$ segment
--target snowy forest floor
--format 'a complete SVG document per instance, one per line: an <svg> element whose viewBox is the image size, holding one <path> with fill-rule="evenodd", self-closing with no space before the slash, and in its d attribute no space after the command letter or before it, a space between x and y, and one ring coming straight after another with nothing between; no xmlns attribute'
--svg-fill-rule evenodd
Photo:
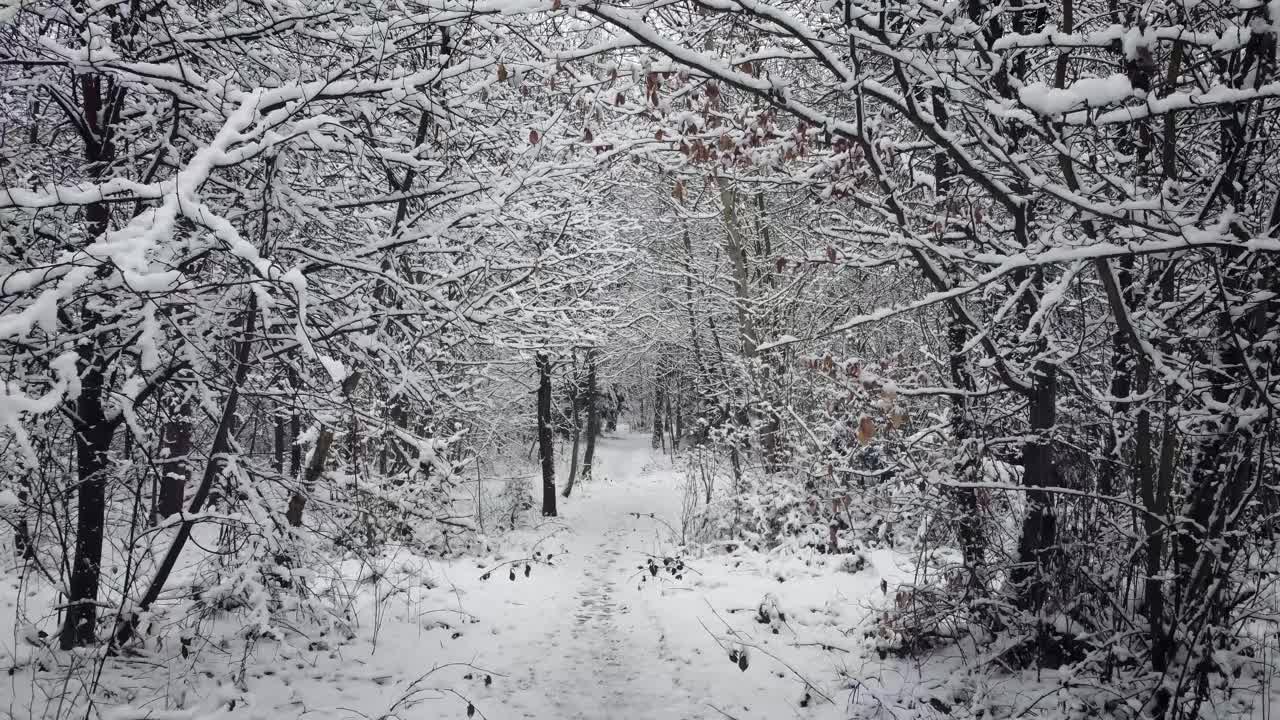
<svg viewBox="0 0 1280 720"><path fill-rule="evenodd" d="M337 569L356 623L346 638L319 637L303 628L286 628L281 639L244 640L244 620L228 615L184 647L174 638L141 654L107 660L91 695L84 690L93 660L38 649L18 635L0 638L0 658L14 668L0 685L0 715L16 718L90 717L168 720L440 718L473 716L493 720L631 720L837 718L941 718L927 699L946 696L957 684L953 654L926 661L879 660L865 632L874 629L878 609L894 602L897 586L910 581L911 558L886 550L870 551L864 568L849 567L848 557L794 551L763 555L742 548L677 557L684 481L667 456L650 449L647 435L620 433L600 441L595 478L561 501L560 516L495 540L503 549L489 556L433 561L401 551L385 553L375 567L353 561ZM1053 685L1053 677L1029 677L1005 684L999 703L1015 715ZM2 586L2 622L11 622L19 585L7 576ZM772 622L759 622L762 601ZM524 558L535 558L528 575Z"/></svg>
<svg viewBox="0 0 1280 720"><path fill-rule="evenodd" d="M885 598L880 580L887 578L891 600L899 572L891 552L871 554L872 566L854 574L839 571L839 558L761 555L743 550L684 558L687 568L663 567L662 558L676 554L684 482L667 456L651 449L646 435L622 433L601 439L593 482L578 485L571 499L561 499L561 515L504 537L494 556L440 561L403 553L386 553L379 568L353 563L340 571L351 590L357 624L350 638L335 640L292 630L281 640L260 639L248 644L229 629L221 640L214 631L184 647L172 640L150 654L108 660L93 693L95 708L108 718L384 718L466 717L469 702L477 716L491 720L609 718L625 719L849 717L849 702L875 702L866 690L879 684L864 668L858 628ZM19 636L0 638L0 651L15 668L0 686L0 715L22 718L85 716L84 683L90 664L66 666L66 656L38 652ZM11 623L18 583L5 577L2 620ZM771 624L757 622L759 604L768 596L782 615ZM842 672L868 685L855 694ZM536 556L551 563L534 563L526 578L523 559ZM729 653L746 647L745 670ZM647 566L656 557L657 575Z"/></svg>

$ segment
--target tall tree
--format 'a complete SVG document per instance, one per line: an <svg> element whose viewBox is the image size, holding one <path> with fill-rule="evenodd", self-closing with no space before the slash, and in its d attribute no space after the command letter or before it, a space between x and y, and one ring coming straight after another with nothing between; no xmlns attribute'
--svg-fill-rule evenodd
<svg viewBox="0 0 1280 720"><path fill-rule="evenodd" d="M554 452L554 438L552 412L552 363L549 353L544 351L536 353L536 363L538 375L538 386L536 397L537 442L542 484L542 516L553 517L557 515Z"/></svg>

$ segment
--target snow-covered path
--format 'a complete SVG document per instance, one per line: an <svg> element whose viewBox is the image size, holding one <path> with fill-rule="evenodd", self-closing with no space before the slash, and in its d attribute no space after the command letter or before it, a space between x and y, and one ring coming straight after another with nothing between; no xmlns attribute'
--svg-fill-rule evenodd
<svg viewBox="0 0 1280 720"><path fill-rule="evenodd" d="M884 682L862 658L862 626L882 598L881 579L897 585L891 552L870 552L871 566L853 573L839 570L841 559L790 552L766 555L743 550L688 558L685 572L650 574L647 562L677 552L684 483L668 457L650 449L648 435L622 433L600 440L594 479L561 501L560 516L503 538L501 556L440 561L392 551L375 568L356 564L337 573L357 624L352 635L337 641L288 628L280 640L261 639L244 653L233 644L207 648L189 661L168 646L164 674L148 663L114 669L105 691L143 716L176 710L180 720L297 718L336 720L465 717L470 704L476 717L489 720L631 720L849 718L851 705L867 701L866 689ZM761 625L754 615L763 599L786 612L784 621ZM749 664L744 668L729 657L729 649L749 648ZM523 559L536 556L551 563L535 562L526 577Z"/></svg>
<svg viewBox="0 0 1280 720"><path fill-rule="evenodd" d="M672 529L679 526L681 487L666 458L651 451L647 435L625 434L600 440L594 482L579 484L570 500L562 500L559 530L550 545L557 547L553 568L537 567L538 577L495 583L494 592L503 595L505 634L522 639L485 653L474 662L512 678L501 706L486 712L493 719L508 717L582 719L605 717L671 719L707 717L707 691L667 643L663 604L673 588L642 580L647 557L672 551ZM531 590L539 597L534 601L527 585L545 585Z"/></svg>
<svg viewBox="0 0 1280 720"><path fill-rule="evenodd" d="M539 552L554 552L554 567L535 567L532 577L508 581L505 569L461 601L468 611L496 621L484 643L477 643L471 662L497 674L493 686L480 689L476 705L491 720L526 718L553 720L678 720L696 718L769 718L846 716L830 703L820 709L816 693L802 710L805 685L791 669L755 649L747 672L730 660L721 643L729 637L802 666L831 693L837 663L854 661L848 652L841 658L805 647L801 640L831 642L832 635L851 646L840 630L869 610L860 598L847 596L831 602L852 586L859 595L880 597L879 576L870 568L864 577L843 576L835 583L829 565L809 566L798 560L716 556L689 560L690 570L680 580L662 572L654 579L645 567L649 558L674 553L681 516L683 481L667 456L651 449L649 435L632 433L603 438L599 443L595 479L561 502L559 519L544 526ZM784 606L804 598L777 635L754 619L755 609L766 594L777 598L786 588Z"/></svg>

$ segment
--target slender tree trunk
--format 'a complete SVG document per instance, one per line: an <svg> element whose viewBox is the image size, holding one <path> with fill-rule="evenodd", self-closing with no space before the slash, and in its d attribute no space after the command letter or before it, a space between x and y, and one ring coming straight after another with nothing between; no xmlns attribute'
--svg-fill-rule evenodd
<svg viewBox="0 0 1280 720"><path fill-rule="evenodd" d="M274 431L274 445L273 468L277 473L282 474L284 470L284 459L287 442L287 436L286 421L281 415L277 414L273 419Z"/></svg>
<svg viewBox="0 0 1280 720"><path fill-rule="evenodd" d="M331 428L325 427L320 432L317 438L316 443L306 468L301 491L296 491L291 495L286 514L287 521L291 527L301 527L303 520L303 516L308 498L314 490L315 485L322 474L333 444L334 433Z"/></svg>
<svg viewBox="0 0 1280 720"><path fill-rule="evenodd" d="M759 341L756 331L750 287L749 271L746 253L746 247L737 210L737 195L724 177L717 175L716 180L718 186L722 208L722 219L726 229L726 240L725 247L732 265L734 282L735 304L739 328L739 339L742 356L749 360L755 357Z"/></svg>
<svg viewBox="0 0 1280 720"><path fill-rule="evenodd" d="M92 331L77 347L77 368L82 389L70 408L77 467L77 514L74 553L68 587L67 609L60 635L60 645L64 650L96 642L97 608L108 480L110 472L109 452L117 424L106 419L105 407L107 355L97 330L104 319L87 303L80 312L81 327ZM112 127L125 92L104 76L86 74L81 77L81 118L86 128L86 159L92 181L99 182L107 176L115 156ZM86 238L93 241L109 229L110 211L108 203L96 202L85 206ZM99 268L99 276L110 271L109 266Z"/></svg>
<svg viewBox="0 0 1280 720"><path fill-rule="evenodd" d="M977 387L966 353L971 330L954 308L948 306L949 316L947 328L948 364L952 386L959 392L951 396L951 432L959 450L955 466L957 480L966 481L979 478L981 458L976 443L978 439L970 408L970 394ZM958 506L957 533L970 591L981 591L984 586L981 568L985 565L986 543L981 508L975 487L962 487L951 492ZM939 151L934 157L938 216L948 220L952 219L951 192L954 169L946 152ZM944 89L934 87L931 91L932 110L940 126L945 128L949 121ZM949 226L944 222L940 228L945 233Z"/></svg>
<svg viewBox="0 0 1280 720"><path fill-rule="evenodd" d="M654 392L654 400L652 410L652 437L651 446L655 449L661 448L664 443L664 417L665 393L663 380L660 376L656 382Z"/></svg>
<svg viewBox="0 0 1280 720"><path fill-rule="evenodd" d="M573 489L576 479L579 461L582 431L580 413L575 403L573 410L573 415L572 419L573 425L573 433L571 453L571 464L566 484L561 494L565 498L569 498Z"/></svg>
<svg viewBox="0 0 1280 720"><path fill-rule="evenodd" d="M209 458L187 509L187 514L196 515L202 510L215 482L227 465L226 455L234 449L235 445L231 430L237 411L242 390L248 374L250 354L257 317L257 295L249 293L244 318L242 336L235 349L235 372L210 448ZM174 538L137 606L137 611L124 616L116 629L114 641L118 644L127 641L132 635L140 614L146 612L159 597L189 538L195 521L191 519L183 519Z"/></svg>
<svg viewBox="0 0 1280 720"><path fill-rule="evenodd" d="M190 416L193 409L190 396L191 388L187 382L175 382L172 394L177 396L170 409L171 415L162 427L161 438L161 468L162 472L155 515L157 519L169 517L182 511L184 505L186 488L192 473L191 455L193 430ZM184 371L176 381L190 375L189 371Z"/></svg>
<svg viewBox="0 0 1280 720"><path fill-rule="evenodd" d="M1029 408L1030 437L1023 445L1022 460L1028 508L1023 521L1019 545L1019 567L1011 576L1021 606L1027 609L1039 609L1047 596L1049 555L1057 542L1057 519L1052 492L1041 489L1058 485L1050 435L1055 422L1056 408L1056 367L1047 362L1036 362Z"/></svg>
<svg viewBox="0 0 1280 720"><path fill-rule="evenodd" d="M562 497L570 497L577 475L580 452L582 430L580 406L581 402L575 361L573 376L566 385L570 399L572 428L573 433L570 468L566 484L562 492Z"/></svg>
<svg viewBox="0 0 1280 720"><path fill-rule="evenodd" d="M296 402L290 416L289 422L290 468L290 478L296 481L300 476L302 468L302 449L298 442L301 435L301 415L296 406ZM296 369L290 367L287 374L291 386L296 393L300 388L300 381Z"/></svg>
<svg viewBox="0 0 1280 720"><path fill-rule="evenodd" d="M19 516L14 528L14 543L15 553L18 558L25 561L35 559L35 548L28 520L28 511L30 495L30 475L24 472L19 479L17 494L19 502L18 508Z"/></svg>
<svg viewBox="0 0 1280 720"><path fill-rule="evenodd" d="M599 398L597 376L597 363L595 350L588 350L586 359L588 372L586 401L587 411L587 432L586 445L582 469L583 482L592 480L596 442L600 432Z"/></svg>
<svg viewBox="0 0 1280 720"><path fill-rule="evenodd" d="M309 497L313 494L317 482L322 475L331 450L335 434L331 427L323 427L320 432L305 471L300 489L292 492L286 511L286 519L291 527L298 527L302 525L304 511ZM343 396L349 399L359 385L361 373L357 370L344 379L341 389ZM352 464L357 463L353 451ZM357 436L353 427L352 437Z"/></svg>
<svg viewBox="0 0 1280 720"><path fill-rule="evenodd" d="M554 442L552 424L552 367L549 355L544 352L538 352L536 359L539 377L539 385L537 395L537 435L542 477L542 516L553 517L557 515L555 482L554 453Z"/></svg>

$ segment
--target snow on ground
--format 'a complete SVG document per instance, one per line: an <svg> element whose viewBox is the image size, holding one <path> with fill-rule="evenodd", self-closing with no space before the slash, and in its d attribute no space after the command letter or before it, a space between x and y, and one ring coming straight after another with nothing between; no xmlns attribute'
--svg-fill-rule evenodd
<svg viewBox="0 0 1280 720"><path fill-rule="evenodd" d="M578 486L572 499L561 499L561 516L504 539L504 554L443 562L389 553L379 568L353 565L342 569L359 623L347 639L288 633L284 640L259 640L246 649L243 643L197 642L189 655L173 640L149 655L110 661L96 696L110 718L391 718L466 717L468 705L488 720L646 719L848 717L854 704L873 703L878 670L867 662L862 629L876 606L890 601L902 576L890 551L871 553L869 567L853 574L839 569L840 558L765 555L744 551L677 558L672 529L680 525L682 481L665 456L650 450L647 435L623 434L601 439L594 481ZM62 679L27 666L0 685L0 711L17 718L49 716ZM0 638L0 654L23 654L21 637Z"/></svg>

